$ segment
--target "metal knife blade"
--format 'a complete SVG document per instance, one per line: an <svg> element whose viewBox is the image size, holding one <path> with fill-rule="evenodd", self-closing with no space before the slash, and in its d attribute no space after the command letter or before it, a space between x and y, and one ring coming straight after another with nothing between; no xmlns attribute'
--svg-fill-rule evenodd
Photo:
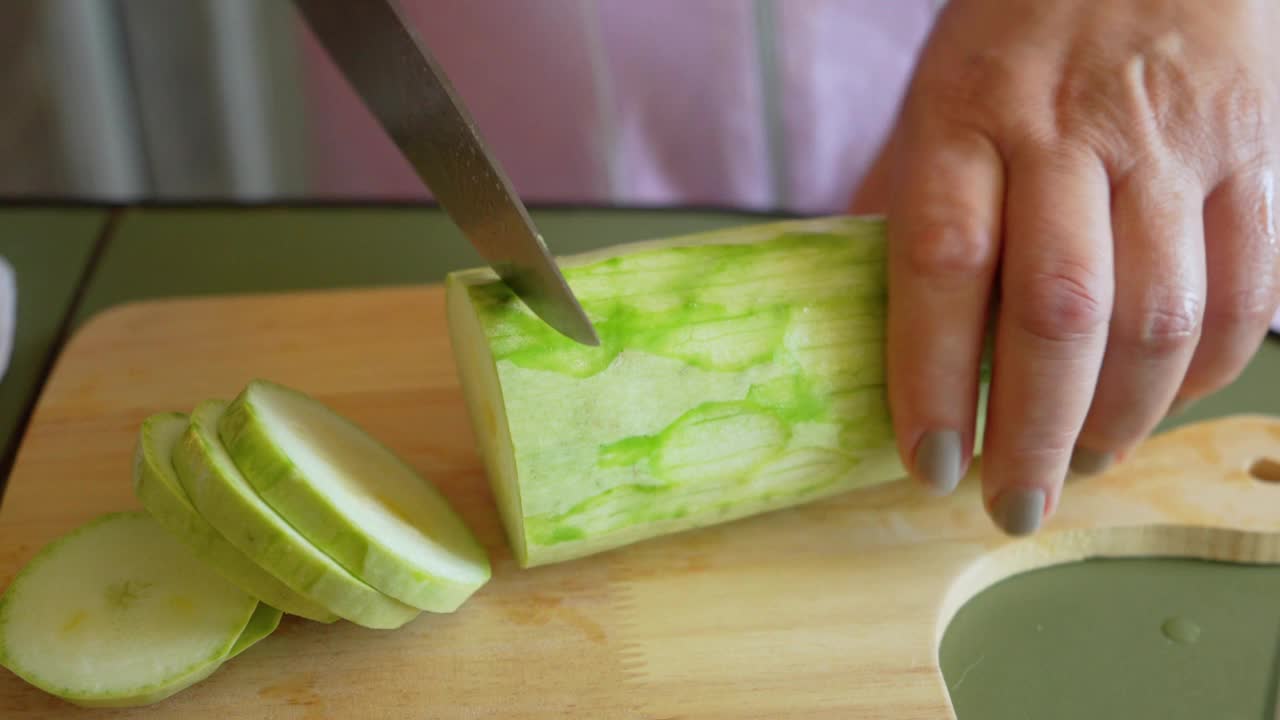
<svg viewBox="0 0 1280 720"><path fill-rule="evenodd" d="M294 5L337 66L443 208L485 260L531 310L559 332L585 345L599 345L597 333L560 271L506 175L484 145L473 120L423 42L394 0L294 0Z"/></svg>

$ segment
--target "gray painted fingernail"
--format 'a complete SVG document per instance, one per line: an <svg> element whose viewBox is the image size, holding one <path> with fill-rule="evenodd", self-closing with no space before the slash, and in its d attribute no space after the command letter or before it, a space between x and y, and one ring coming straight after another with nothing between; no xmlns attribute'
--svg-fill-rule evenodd
<svg viewBox="0 0 1280 720"><path fill-rule="evenodd" d="M1072 474L1083 476L1097 475L1106 470L1113 463L1113 457L1111 453L1100 452L1077 446L1074 450L1070 462L1070 470Z"/></svg>
<svg viewBox="0 0 1280 720"><path fill-rule="evenodd" d="M953 431L945 430L927 432L922 437L917 447L915 461L918 476L937 494L944 495L951 493L959 483L962 475L962 455L960 433Z"/></svg>
<svg viewBox="0 0 1280 720"><path fill-rule="evenodd" d="M1197 401L1192 398L1181 398L1172 403L1167 413L1167 417L1171 418L1176 417L1181 415L1191 408Z"/></svg>
<svg viewBox="0 0 1280 720"><path fill-rule="evenodd" d="M993 519L998 527L1009 535L1018 536L1033 534L1038 528L1043 518L1045 495L1043 490L1036 488L1015 487L1004 491L997 499L992 508Z"/></svg>

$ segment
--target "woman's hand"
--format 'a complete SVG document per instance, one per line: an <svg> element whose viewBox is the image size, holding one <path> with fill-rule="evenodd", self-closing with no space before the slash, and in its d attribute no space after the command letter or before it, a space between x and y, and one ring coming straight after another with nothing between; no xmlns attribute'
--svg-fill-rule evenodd
<svg viewBox="0 0 1280 720"><path fill-rule="evenodd" d="M891 141L852 209L887 212L890 233L889 394L900 450L915 475L940 492L950 492L971 461L980 366L990 311L995 311L993 368L982 462L985 503L997 524L1010 534L1032 533L1055 508L1067 473L1094 474L1146 437L1171 408L1232 382L1255 351L1280 300L1274 200L1277 159L1280 6L1272 0L1054 0L950 0L924 50Z"/></svg>

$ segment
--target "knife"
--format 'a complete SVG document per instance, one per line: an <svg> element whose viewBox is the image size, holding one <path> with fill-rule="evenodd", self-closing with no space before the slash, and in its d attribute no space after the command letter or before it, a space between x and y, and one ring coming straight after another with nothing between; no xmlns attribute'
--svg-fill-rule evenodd
<svg viewBox="0 0 1280 720"><path fill-rule="evenodd" d="M473 120L423 42L394 0L294 0L295 6L327 52L447 214L498 275L534 314L565 336L585 345L599 345L597 333L554 261L507 177L485 146Z"/></svg>

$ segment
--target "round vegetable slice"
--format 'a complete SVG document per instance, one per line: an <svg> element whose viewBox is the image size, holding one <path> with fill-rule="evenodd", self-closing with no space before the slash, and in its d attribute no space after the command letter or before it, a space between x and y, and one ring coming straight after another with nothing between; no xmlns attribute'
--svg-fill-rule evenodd
<svg viewBox="0 0 1280 720"><path fill-rule="evenodd" d="M219 424L220 437L233 461L262 498L305 537L369 585L412 606L431 612L452 612L489 580L492 571L484 548L441 493L399 457L359 427L310 396L272 382L255 380L232 402Z"/></svg>
<svg viewBox="0 0 1280 720"><path fill-rule="evenodd" d="M174 449L173 462L182 486L196 508L230 543L293 590L355 624L376 629L396 629L415 618L420 611L378 591L354 576L301 535L260 498L227 454L216 434L216 427L227 405L224 401L212 400L200 404L192 414L188 427Z"/></svg>
<svg viewBox="0 0 1280 720"><path fill-rule="evenodd" d="M149 417L142 423L134 463L134 492L143 505L160 524L190 546L197 555L230 581L268 605L287 613L324 623L336 621L338 616L294 591L254 562L224 538L200 513L190 501L172 465L172 451L189 424L188 416L180 413L160 413Z"/></svg>
<svg viewBox="0 0 1280 720"><path fill-rule="evenodd" d="M177 541L146 512L121 512L101 516L46 546L17 576L0 599L0 664L37 688L75 704L93 707L120 707L150 704L164 699L211 675L227 658L260 603L200 561L186 545Z"/></svg>

